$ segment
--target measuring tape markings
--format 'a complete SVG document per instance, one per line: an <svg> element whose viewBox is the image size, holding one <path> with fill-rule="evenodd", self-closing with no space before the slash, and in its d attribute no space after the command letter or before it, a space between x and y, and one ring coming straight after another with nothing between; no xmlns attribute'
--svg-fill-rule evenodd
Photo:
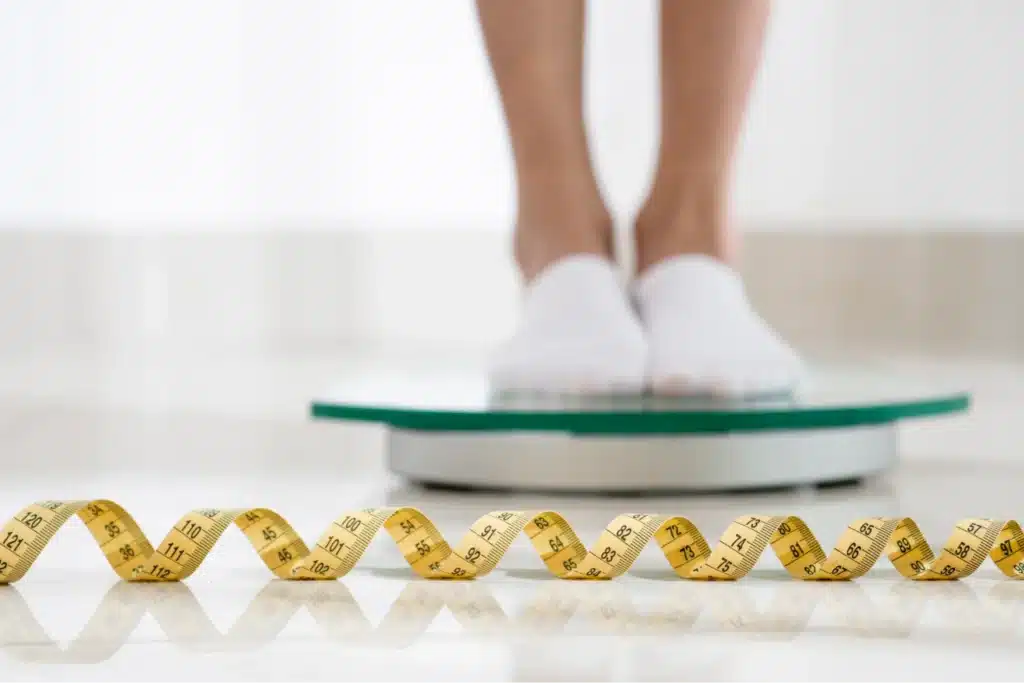
<svg viewBox="0 0 1024 683"><path fill-rule="evenodd" d="M343 515L331 523L311 550L283 517L267 508L201 509L186 512L155 550L129 512L114 502L103 499L87 501L43 501L26 506L0 530L0 584L14 583L23 577L58 530L76 514L85 524L115 573L125 581L181 581L196 571L228 526L238 526L275 577L291 580L333 580L350 573L382 526L387 531L414 572L423 578L469 580L491 573L518 535L524 532L552 575L565 580L609 580L625 574L653 538L678 577L691 580L737 580L748 574L769 545L792 578L803 580L851 580L865 575L884 553L901 575L912 580L954 580L972 575L989 556L1005 577L1024 580L1024 532L1017 522L977 518L960 520L937 558L913 519L872 517L858 520L846 528L831 553L827 554L804 522L796 516L748 515L735 519L712 547L693 523L684 517L647 514L620 514L603 531L589 551L565 519L556 512L495 511L479 518L453 550L430 519L414 507L366 508Z"/></svg>

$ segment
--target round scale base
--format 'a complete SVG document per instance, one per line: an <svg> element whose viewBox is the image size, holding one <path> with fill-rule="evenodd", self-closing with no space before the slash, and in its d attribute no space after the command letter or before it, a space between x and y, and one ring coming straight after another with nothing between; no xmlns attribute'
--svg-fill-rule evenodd
<svg viewBox="0 0 1024 683"><path fill-rule="evenodd" d="M970 399L965 393L903 382L890 373L838 372L833 370L816 373L815 388L788 395L746 400L636 396L599 397L491 394L481 375L448 373L391 375L376 373L354 378L312 404L312 416L321 419L372 422L387 429L387 463L393 472L414 482L452 487L548 492L648 493L729 491L826 484L879 475L895 465L899 457L898 422L907 419L946 415L966 411Z"/></svg>
<svg viewBox="0 0 1024 683"><path fill-rule="evenodd" d="M586 437L540 433L477 434L473 433L435 433L392 430L388 432L387 457L390 470L417 483L461 488L558 493L652 493L734 491L845 482L879 474L896 465L899 452L898 428L892 424L835 429L804 430L725 435L679 435L644 437Z"/></svg>

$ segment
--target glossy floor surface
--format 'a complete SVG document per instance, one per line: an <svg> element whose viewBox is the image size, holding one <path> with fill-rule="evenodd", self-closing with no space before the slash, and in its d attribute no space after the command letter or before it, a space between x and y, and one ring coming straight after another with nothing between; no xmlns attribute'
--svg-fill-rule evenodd
<svg viewBox="0 0 1024 683"><path fill-rule="evenodd" d="M81 524L72 520L20 583L0 589L0 679L493 680L855 680L1016 679L1024 656L1024 583L1005 579L988 563L974 577L955 583L910 583L882 560L867 576L853 583L799 583L788 577L768 552L751 575L736 583L690 583L675 578L657 549L649 546L626 577L604 584L552 580L524 538L516 542L494 573L472 584L417 581L389 539L381 534L349 577L328 584L273 581L240 533L229 530L197 574L182 584L130 585L118 582ZM5 519L34 499L106 497L125 505L155 542L192 506L272 506L311 542L346 510L377 505L417 505L451 541L458 539L479 516L495 509L551 508L562 512L587 543L619 512L655 512L685 515L715 540L733 518L746 513L799 513L826 547L851 520L870 515L911 515L937 548L961 517L1024 517L1024 366L964 360L889 360L908 374L958 383L974 392L974 406L967 416L909 424L903 433L904 461L890 476L849 488L736 495L638 498L511 496L423 491L391 478L384 467L382 434L372 427L311 423L304 417L310 396L370 361L360 357L178 359L122 356L104 359L67 353L0 358L5 383L0 389L0 508Z"/></svg>

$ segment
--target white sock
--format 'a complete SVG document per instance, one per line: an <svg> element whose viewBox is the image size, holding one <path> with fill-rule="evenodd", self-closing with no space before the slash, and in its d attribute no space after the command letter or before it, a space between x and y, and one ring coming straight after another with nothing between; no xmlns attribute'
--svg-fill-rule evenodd
<svg viewBox="0 0 1024 683"><path fill-rule="evenodd" d="M646 344L643 333L617 271L608 259L595 255L577 254L562 259L548 267L532 280L526 291L522 317L518 330L496 353L491 366L490 380L493 389L567 393L637 393L644 389L646 363Z"/></svg>
<svg viewBox="0 0 1024 683"><path fill-rule="evenodd" d="M790 391L796 387L803 373L803 363L795 352L752 308L738 273L720 261L701 255L684 255L668 259L653 266L637 280L632 291L648 338L648 383L656 393L713 393L731 396L749 396Z"/></svg>

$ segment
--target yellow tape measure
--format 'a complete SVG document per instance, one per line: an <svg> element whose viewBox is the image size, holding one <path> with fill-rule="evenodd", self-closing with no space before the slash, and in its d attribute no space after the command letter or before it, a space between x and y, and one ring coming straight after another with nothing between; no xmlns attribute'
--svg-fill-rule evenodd
<svg viewBox="0 0 1024 683"><path fill-rule="evenodd" d="M563 517L554 512L493 511L477 520L454 550L425 515L414 508L364 508L336 519L311 550L283 517L269 509L200 509L185 514L155 550L130 514L111 500L88 501L44 501L26 506L0 530L0 585L21 580L58 529L75 514L86 524L114 571L125 581L178 581L189 577L200 565L223 532L233 523L244 533L270 571L279 578L294 580L332 580L351 572L380 528L386 529L415 573L429 579L472 579L492 572L517 535L524 532L548 569L558 578L574 580L609 580L625 573L653 538L678 577L693 580L738 580L749 572L768 545L792 577L804 580L850 580L865 575L884 553L902 576L914 580L953 580L974 574L988 555L1006 577L1024 579L1024 533L1017 522L979 518L960 521L937 557L912 519L874 517L857 520L846 529L828 556L804 522L795 516L746 515L733 521L713 548L687 518L644 514L620 514L605 528L591 551L586 548Z"/></svg>

